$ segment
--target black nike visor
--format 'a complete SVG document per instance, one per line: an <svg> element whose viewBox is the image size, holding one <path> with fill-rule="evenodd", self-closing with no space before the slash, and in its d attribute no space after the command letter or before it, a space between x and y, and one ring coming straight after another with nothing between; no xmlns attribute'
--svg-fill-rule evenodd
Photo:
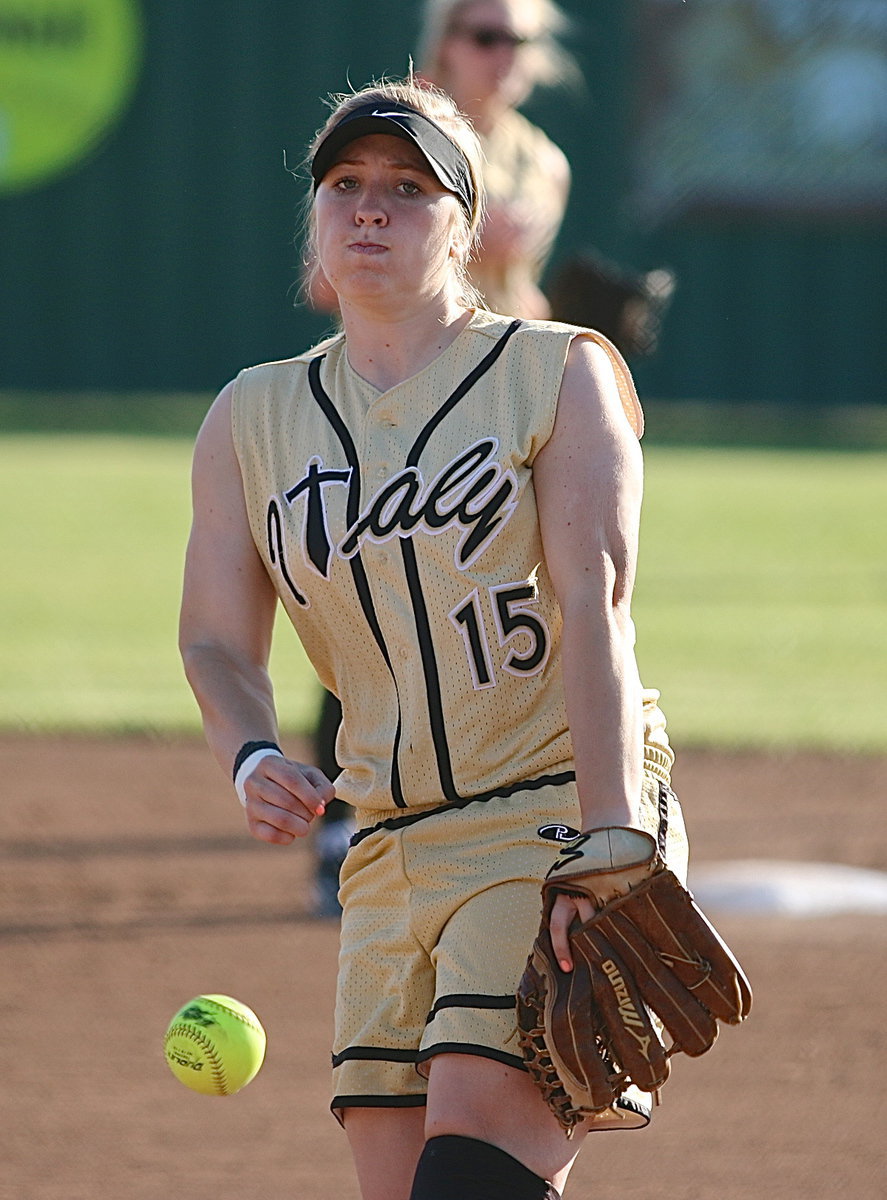
<svg viewBox="0 0 887 1200"><path fill-rule="evenodd" d="M436 123L409 106L394 102L372 102L360 106L349 112L336 124L319 144L312 160L311 171L315 191L324 177L335 164L343 148L355 139L374 134L385 134L401 138L416 146L426 160L432 172L444 188L456 195L470 216L474 214L475 190L469 165L461 150Z"/></svg>

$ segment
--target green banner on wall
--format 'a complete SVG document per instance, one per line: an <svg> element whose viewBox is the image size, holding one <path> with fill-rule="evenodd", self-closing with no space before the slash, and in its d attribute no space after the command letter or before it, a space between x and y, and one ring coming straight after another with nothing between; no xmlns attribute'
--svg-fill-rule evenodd
<svg viewBox="0 0 887 1200"><path fill-rule="evenodd" d="M0 193L36 188L77 163L90 151L124 111L131 95L141 60L142 26L140 9L135 0L0 0Z"/></svg>

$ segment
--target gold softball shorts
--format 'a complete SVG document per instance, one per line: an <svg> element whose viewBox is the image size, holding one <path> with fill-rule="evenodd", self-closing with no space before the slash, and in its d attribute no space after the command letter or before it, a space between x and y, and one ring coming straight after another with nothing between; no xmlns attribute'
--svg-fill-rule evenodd
<svg viewBox="0 0 887 1200"><path fill-rule="evenodd" d="M425 1105L427 1063L438 1053L478 1054L523 1070L516 1030L515 992L540 922L540 885L563 843L580 832L581 818L575 784L567 771L563 782L514 787L509 794L464 805L414 809L373 826L373 815L359 814L362 825L342 869L340 898L343 906L333 1059L334 1112L349 1107L405 1107ZM680 805L670 787L671 753L656 693L648 693L645 705L645 754L641 825L656 837L672 869L685 880L688 849Z"/></svg>

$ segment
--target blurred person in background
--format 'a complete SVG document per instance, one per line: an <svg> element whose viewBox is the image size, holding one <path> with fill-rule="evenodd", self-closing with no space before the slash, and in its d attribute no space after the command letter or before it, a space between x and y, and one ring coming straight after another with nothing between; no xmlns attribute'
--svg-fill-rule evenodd
<svg viewBox="0 0 887 1200"><path fill-rule="evenodd" d="M570 184L570 167L562 151L518 110L538 86L585 85L577 65L556 39L569 29L568 17L550 0L426 0L419 58L421 75L449 93L473 124L482 144L488 202L479 247L471 269L472 279L491 311L528 318L549 318L594 329L605 334L625 356L644 356L655 352L662 319L676 285L675 275L667 267L641 273L612 260L591 245L569 255L541 291L540 283L563 220Z"/></svg>
<svg viewBox="0 0 887 1200"><path fill-rule="evenodd" d="M530 319L552 316L540 282L562 222L569 194L570 170L565 155L546 134L518 111L537 86L556 86L582 80L577 65L556 40L567 29L567 16L550 0L426 0L418 54L420 78L447 92L472 122L483 149L487 204L479 244L470 265L470 279L490 311ZM333 801L319 825L314 840L315 871L314 910L319 917L339 914L338 875L353 829L350 809L340 801ZM331 779L336 776L335 742L341 718L339 700L325 692L314 736L314 760ZM312 304L323 311L333 311L337 297L321 274L316 272L310 290Z"/></svg>
<svg viewBox="0 0 887 1200"><path fill-rule="evenodd" d="M560 85L580 79L578 68L555 38L567 28L567 18L551 0L426 0L419 54L420 75L450 94L475 127L483 147L487 209L471 277L490 309L504 314L543 319L550 316L550 306L539 285L563 219L570 187L570 169L564 153L517 109L539 85Z"/></svg>

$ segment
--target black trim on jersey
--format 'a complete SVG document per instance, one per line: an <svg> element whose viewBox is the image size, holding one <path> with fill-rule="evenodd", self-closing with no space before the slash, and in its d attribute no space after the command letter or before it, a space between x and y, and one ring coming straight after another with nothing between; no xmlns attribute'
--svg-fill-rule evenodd
<svg viewBox="0 0 887 1200"><path fill-rule="evenodd" d="M452 803L462 799L455 782L448 743L438 667L434 651L431 628L422 588L414 545L411 540L401 539L401 548L408 588L412 601L417 633L426 685L426 697L441 787L444 797ZM491 368L502 353L511 337L521 327L521 321L515 320L477 366L473 368L437 411L421 432L406 459L406 466L418 467L419 458L435 430L483 375Z"/></svg>
<svg viewBox="0 0 887 1200"><path fill-rule="evenodd" d="M522 1071L528 1070L522 1056L511 1054L485 1046L458 1042L443 1042L434 1045L419 1053L417 1061L419 1065L440 1054L449 1053L470 1055L494 1060Z"/></svg>
<svg viewBox="0 0 887 1200"><path fill-rule="evenodd" d="M441 406L425 427L407 457L406 466L418 467L418 460L435 430L471 388L492 366L504 350L511 337L521 326L521 320L514 320L489 352L469 373Z"/></svg>
<svg viewBox="0 0 887 1200"><path fill-rule="evenodd" d="M457 802L461 797L454 778L444 718L439 672L433 646L430 623L419 576L415 548L412 542L402 538L400 542L408 588L410 593L426 688L426 693L433 743L442 793L449 802Z"/></svg>
<svg viewBox="0 0 887 1200"><path fill-rule="evenodd" d="M347 1048L338 1054L332 1056L332 1065L334 1069L346 1061L385 1061L405 1063L416 1063L419 1051L371 1046L353 1046Z"/></svg>
<svg viewBox="0 0 887 1200"><path fill-rule="evenodd" d="M406 809L400 774L398 753L402 729L401 711L397 680L375 609L365 570L358 551L349 561L353 580L364 615L389 671L398 699L398 715L391 766L391 789L395 806ZM348 429L321 383L320 370L325 355L319 355L310 361L308 371L309 384L314 397L339 439L347 461L352 470L347 502L347 519L350 528L359 518L361 479L357 451Z"/></svg>
<svg viewBox="0 0 887 1200"><path fill-rule="evenodd" d="M432 1022L438 1013L447 1008L467 1008L491 1010L504 1010L516 1008L516 997L514 993L506 995L463 994L451 994L440 997L435 1003L426 1020L426 1025Z"/></svg>
<svg viewBox="0 0 887 1200"><path fill-rule="evenodd" d="M281 513L276 498L271 498L266 515L266 531L269 555L269 559L272 565L279 563L280 572L295 600L303 607L307 605L307 599L300 593L290 575L284 549L284 542Z"/></svg>
<svg viewBox="0 0 887 1200"><path fill-rule="evenodd" d="M457 800L405 815L385 819L373 825L360 830L353 835L349 842L352 847L379 830L395 831L409 826L427 818L451 811L458 811L475 802L483 803L496 798L505 798L524 790L535 791L547 786L558 786L575 781L575 771L566 771L558 774L542 776L473 796L461 797Z"/></svg>
<svg viewBox="0 0 887 1200"><path fill-rule="evenodd" d="M400 539L408 587L413 604L426 687L426 695L442 793L449 805L466 803L503 794L498 791L471 797L463 797L456 786L447 739L439 674L433 646L430 623L422 589L414 547L410 539ZM396 676L375 610L366 574L358 552L349 560L355 585L364 614L392 677L398 699L398 716L392 755L391 782L393 799L397 808L408 808L403 792L399 764L399 749L402 732L402 714ZM360 502L360 471L356 448L347 427L323 387L319 373L325 355L319 355L309 362L308 379L312 394L338 437L352 471L347 504L349 528L358 521ZM405 465L415 467L432 434L481 377L493 366L522 322L514 320L488 353L464 378L425 426L408 454Z"/></svg>

